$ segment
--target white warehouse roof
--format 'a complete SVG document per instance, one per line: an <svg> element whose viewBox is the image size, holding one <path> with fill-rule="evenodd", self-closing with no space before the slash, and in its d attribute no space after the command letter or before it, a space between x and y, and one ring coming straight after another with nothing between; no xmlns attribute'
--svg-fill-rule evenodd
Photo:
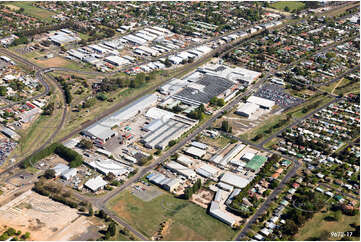
<svg viewBox="0 0 361 242"><path fill-rule="evenodd" d="M146 112L145 116L149 118L156 119L160 119L164 121L168 121L167 120L175 115L174 113L161 109L160 109L156 107L152 107Z"/></svg>
<svg viewBox="0 0 361 242"><path fill-rule="evenodd" d="M236 112L235 113L240 115L249 117L250 116L257 112L257 111L259 107L257 104L248 102L249 103L244 103L240 104Z"/></svg>
<svg viewBox="0 0 361 242"><path fill-rule="evenodd" d="M236 223L236 220L231 216L226 213L220 209L219 204L216 202L212 201L210 206L209 213L216 218L229 225L232 226Z"/></svg>
<svg viewBox="0 0 361 242"><path fill-rule="evenodd" d="M188 168L176 162L172 161L171 161L166 164L166 167L177 172L178 173L187 177L188 178L196 177L196 174L193 169Z"/></svg>
<svg viewBox="0 0 361 242"><path fill-rule="evenodd" d="M107 182L103 180L101 176L97 176L96 178L93 178L87 181L84 185L85 186L91 190L93 191L97 191L99 189L104 187L107 183Z"/></svg>
<svg viewBox="0 0 361 242"><path fill-rule="evenodd" d="M255 96L252 96L247 99L247 102L256 104L260 106L261 107L268 108L266 109L271 109L275 104L275 102L271 100Z"/></svg>
<svg viewBox="0 0 361 242"><path fill-rule="evenodd" d="M190 147L188 147L185 151L186 153L196 157L200 157L199 158L205 155L206 153L206 151L192 146Z"/></svg>
<svg viewBox="0 0 361 242"><path fill-rule="evenodd" d="M221 182L231 185L238 188L243 188L247 186L250 181L235 174L231 172L227 171L223 176L222 175Z"/></svg>
<svg viewBox="0 0 361 242"><path fill-rule="evenodd" d="M105 58L104 60L112 64L119 66L121 66L129 63L129 61L128 60L118 56L114 55L115 56L110 56Z"/></svg>

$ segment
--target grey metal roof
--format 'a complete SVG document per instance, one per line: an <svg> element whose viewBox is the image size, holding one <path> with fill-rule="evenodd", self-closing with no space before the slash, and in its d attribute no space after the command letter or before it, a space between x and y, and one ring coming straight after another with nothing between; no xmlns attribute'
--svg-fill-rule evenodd
<svg viewBox="0 0 361 242"><path fill-rule="evenodd" d="M196 89L191 87L187 87L172 97L176 98L174 99L183 100L189 100L195 102L204 103L208 103L212 97L218 96L228 89L232 87L234 83L224 78L216 76L208 75L204 75L200 80L196 82L197 84L202 85L204 86L203 90Z"/></svg>

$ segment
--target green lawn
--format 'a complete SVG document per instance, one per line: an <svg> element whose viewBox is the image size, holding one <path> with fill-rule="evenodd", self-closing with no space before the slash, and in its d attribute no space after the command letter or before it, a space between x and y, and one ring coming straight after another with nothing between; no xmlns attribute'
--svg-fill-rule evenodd
<svg viewBox="0 0 361 242"><path fill-rule="evenodd" d="M269 5L273 8L275 8L279 10L284 11L284 9L287 5L290 10L291 11L295 9L300 9L304 7L306 5L302 2L298 1L279 1Z"/></svg>
<svg viewBox="0 0 361 242"><path fill-rule="evenodd" d="M151 237L160 229L160 224L164 221L170 222L170 225L164 236L163 240L231 240L236 233L228 226L207 214L206 210L188 201L178 199L166 193L148 202L145 202L132 195L129 191L125 191L109 202L107 206L118 214L121 218L125 220L146 236Z"/></svg>
<svg viewBox="0 0 361 242"><path fill-rule="evenodd" d="M354 93L359 93L360 91L360 82L357 82L351 83L351 81L345 78L344 78L340 84L339 83L338 88L335 89L334 94L338 95L342 94L346 94L351 92Z"/></svg>
<svg viewBox="0 0 361 242"><path fill-rule="evenodd" d="M24 13L30 16L32 16L43 20L46 19L50 18L51 16L55 15L55 13L47 10L32 6L32 3L34 2L12 2L7 5L13 5L20 8L24 8Z"/></svg>
<svg viewBox="0 0 361 242"><path fill-rule="evenodd" d="M340 221L325 221L324 218L328 216L332 216L334 212L330 211L326 213L318 213L314 215L314 217L305 224L293 238L298 241L307 240L313 240L313 238L318 238L324 231L331 232L342 232L353 231L356 230L349 225L355 223L360 226L360 216L358 215L354 216L350 216L342 215ZM340 240L342 237L332 237L330 233L328 240ZM359 240L359 237L351 237L353 241Z"/></svg>

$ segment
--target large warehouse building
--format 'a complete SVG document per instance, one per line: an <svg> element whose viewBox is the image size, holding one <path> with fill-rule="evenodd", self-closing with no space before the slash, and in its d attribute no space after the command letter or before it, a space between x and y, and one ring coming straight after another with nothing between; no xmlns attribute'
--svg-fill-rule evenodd
<svg viewBox="0 0 361 242"><path fill-rule="evenodd" d="M247 186L250 181L245 178L239 176L231 172L227 171L222 177L220 181L224 183L232 186L238 188L243 188Z"/></svg>
<svg viewBox="0 0 361 242"><path fill-rule="evenodd" d="M182 90L174 95L173 96L174 99L179 100L184 103L191 105L198 106L202 104L206 104L214 97L218 97L223 98L228 95L226 95L227 91L232 89L232 87L236 87L235 83L226 79L221 77L208 75L204 75L201 79L196 82L190 84Z"/></svg>
<svg viewBox="0 0 361 242"><path fill-rule="evenodd" d="M174 161L171 161L166 164L166 168L167 168L175 172L176 172L181 175L185 176L187 178L195 178L196 176L196 174L193 169L191 169L178 163Z"/></svg>
<svg viewBox="0 0 361 242"><path fill-rule="evenodd" d="M164 149L168 145L169 141L177 139L179 137L196 123L196 121L180 115L175 115L172 117L164 117L160 119L154 119L149 125L144 128L151 131L144 135L141 141L147 148L151 148Z"/></svg>
<svg viewBox="0 0 361 242"><path fill-rule="evenodd" d="M157 96L153 94L149 95L143 97L121 109L109 115L85 129L81 133L94 139L97 139L100 143L104 143L112 137L115 136L115 132L111 128L117 125L120 125L120 123L129 119L133 117L140 112L145 109L155 104L157 100Z"/></svg>
<svg viewBox="0 0 361 242"><path fill-rule="evenodd" d="M256 113L259 108L259 106L257 104L253 103L241 103L238 108L235 112L235 114L249 118L250 117L255 113Z"/></svg>
<svg viewBox="0 0 361 242"><path fill-rule="evenodd" d="M264 109L272 109L272 108L275 104L275 102L271 100L263 98L256 96L252 96L248 98L247 101L249 103L257 104L260 107Z"/></svg>

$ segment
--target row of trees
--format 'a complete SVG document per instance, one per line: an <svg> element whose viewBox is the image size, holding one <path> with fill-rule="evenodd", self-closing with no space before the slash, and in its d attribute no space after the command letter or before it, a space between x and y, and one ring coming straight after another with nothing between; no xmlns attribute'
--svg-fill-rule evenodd
<svg viewBox="0 0 361 242"><path fill-rule="evenodd" d="M66 103L69 104L70 104L72 100L72 96L70 91L71 87L69 85L65 80L63 77L59 76L55 77L55 78L61 85L64 91L65 99Z"/></svg>
<svg viewBox="0 0 361 242"><path fill-rule="evenodd" d="M205 109L203 104L201 104L198 108L189 113L187 116L190 118L198 120L202 120L204 117L204 113Z"/></svg>
<svg viewBox="0 0 361 242"><path fill-rule="evenodd" d="M44 196L46 196L50 198L55 201L59 202L68 206L72 208L77 208L80 204L74 200L70 195L70 193L66 194L60 194L61 190L57 187L54 186L50 184L46 184L41 180L37 182L36 181L32 190Z"/></svg>
<svg viewBox="0 0 361 242"><path fill-rule="evenodd" d="M70 167L76 167L80 166L83 162L83 158L82 157L79 153L74 150L67 147L61 144L59 144L55 149L55 151L54 152L62 158L70 163Z"/></svg>
<svg viewBox="0 0 361 242"><path fill-rule="evenodd" d="M212 99L211 97L210 104L214 106L218 106L221 107L225 105L225 102L223 98L221 98L213 97Z"/></svg>
<svg viewBox="0 0 361 242"><path fill-rule="evenodd" d="M38 152L25 159L21 164L21 168L26 168L33 165L39 161L54 153L58 155L69 162L71 167L76 167L81 165L83 161L83 159L81 155L75 151L64 146L64 145L58 143L54 143L39 152Z"/></svg>

